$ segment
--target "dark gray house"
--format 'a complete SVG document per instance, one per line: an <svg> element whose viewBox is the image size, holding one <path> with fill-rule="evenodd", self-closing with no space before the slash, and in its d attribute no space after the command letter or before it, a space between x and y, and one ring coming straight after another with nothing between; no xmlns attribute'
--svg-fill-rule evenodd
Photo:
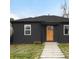
<svg viewBox="0 0 79 59"><path fill-rule="evenodd" d="M60 42L69 42L69 18L65 18L57 16L41 16L32 18L27 18L16 20L10 21L12 24L14 32L13 35L13 39L10 41L13 43L19 43L17 44L23 43L21 44L25 43L29 43L40 42L42 43L43 42L47 42L45 41L49 42L47 41L51 42L55 42L53 41Z"/></svg>

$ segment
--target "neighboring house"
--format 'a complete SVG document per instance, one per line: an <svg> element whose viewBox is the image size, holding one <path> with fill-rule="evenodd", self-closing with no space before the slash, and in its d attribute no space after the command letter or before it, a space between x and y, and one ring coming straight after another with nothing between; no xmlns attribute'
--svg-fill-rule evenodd
<svg viewBox="0 0 79 59"><path fill-rule="evenodd" d="M69 42L69 19L67 18L65 18L57 16L41 16L37 17L31 18L26 18L17 20L11 21L14 31L14 35L13 38L14 36L13 43L19 43L17 44L23 43L21 44L26 43L43 42L47 42L45 41L54 42L52 41L61 42Z"/></svg>

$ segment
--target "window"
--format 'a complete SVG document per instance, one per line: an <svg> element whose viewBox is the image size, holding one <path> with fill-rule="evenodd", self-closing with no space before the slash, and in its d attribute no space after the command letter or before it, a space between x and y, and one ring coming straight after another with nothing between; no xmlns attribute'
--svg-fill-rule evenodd
<svg viewBox="0 0 79 59"><path fill-rule="evenodd" d="M24 27L24 35L31 35L31 25L29 24L25 24Z"/></svg>
<svg viewBox="0 0 79 59"><path fill-rule="evenodd" d="M64 35L69 35L69 25L64 25L64 31L63 29L64 33L63 31Z"/></svg>

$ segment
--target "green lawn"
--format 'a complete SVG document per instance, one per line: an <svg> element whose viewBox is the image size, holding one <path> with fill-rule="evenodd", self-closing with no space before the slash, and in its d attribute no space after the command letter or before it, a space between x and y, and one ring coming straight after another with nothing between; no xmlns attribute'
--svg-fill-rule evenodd
<svg viewBox="0 0 79 59"><path fill-rule="evenodd" d="M62 51L67 59L69 59L69 43L61 43L60 42L59 47Z"/></svg>
<svg viewBox="0 0 79 59"><path fill-rule="evenodd" d="M39 57L43 49L44 45L45 44L20 44L16 45L10 45L10 59L39 59Z"/></svg>

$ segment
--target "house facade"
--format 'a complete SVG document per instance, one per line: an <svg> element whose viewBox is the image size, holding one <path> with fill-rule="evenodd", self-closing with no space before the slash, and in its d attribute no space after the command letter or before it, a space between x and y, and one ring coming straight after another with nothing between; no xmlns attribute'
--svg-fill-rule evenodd
<svg viewBox="0 0 79 59"><path fill-rule="evenodd" d="M61 17L55 16L41 16L32 18L27 18L11 21L10 21L12 24L14 32L13 35L13 39L11 41L12 43L19 44L30 43L39 42L43 43L41 42L61 42L59 43L63 42L66 43L64 42L69 42L69 20L70 19Z"/></svg>

